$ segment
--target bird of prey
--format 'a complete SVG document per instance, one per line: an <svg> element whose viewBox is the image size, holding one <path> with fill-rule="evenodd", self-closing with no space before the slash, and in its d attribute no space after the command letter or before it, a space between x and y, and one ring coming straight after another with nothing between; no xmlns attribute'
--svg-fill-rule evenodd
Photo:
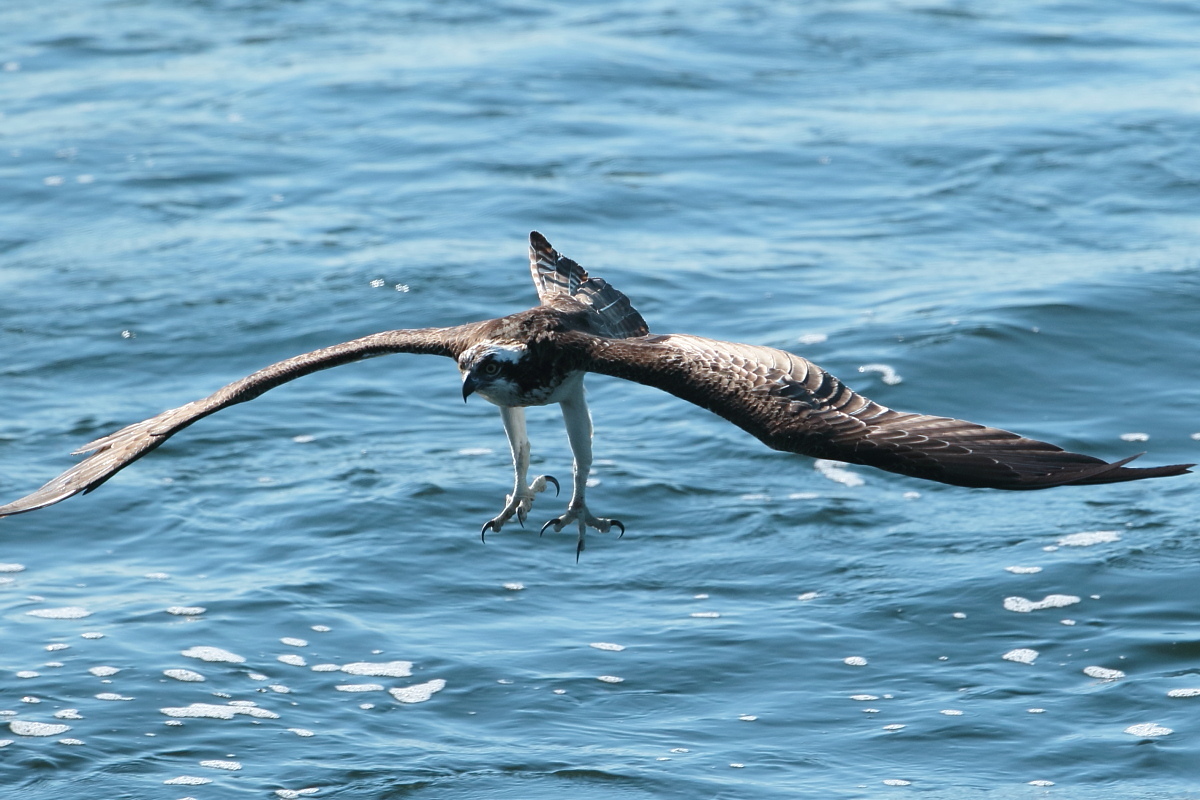
<svg viewBox="0 0 1200 800"><path fill-rule="evenodd" d="M509 316L451 327L386 331L303 354L269 366L200 399L102 437L75 451L93 454L28 496L0 507L0 516L32 511L95 488L187 426L226 407L253 399L274 387L319 370L390 353L433 353L455 359L462 376L462 398L477 394L499 407L513 457L513 488L499 514L484 523L481 533L497 532L514 516L523 525L537 493L558 482L548 475L528 479L530 451L524 407L559 403L573 457L573 491L565 512L542 526L559 531L574 522L578 529L576 556L583 548L586 529L625 531L621 521L593 516L585 501L585 488L592 462L592 424L582 384L587 372L610 375L660 389L722 416L776 450L875 467L901 474L959 486L1019 490L1119 482L1184 474L1192 464L1139 468L1124 466L1137 455L1111 463L1003 430L956 419L891 410L852 391L832 375L798 355L769 347L726 342L684 334L653 335L626 296L556 251L536 230L529 237L530 266L540 305Z"/></svg>

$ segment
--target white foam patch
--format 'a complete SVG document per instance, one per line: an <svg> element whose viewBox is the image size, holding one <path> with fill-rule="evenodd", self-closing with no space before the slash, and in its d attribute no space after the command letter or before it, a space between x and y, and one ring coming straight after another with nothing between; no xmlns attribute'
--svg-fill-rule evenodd
<svg viewBox="0 0 1200 800"><path fill-rule="evenodd" d="M1155 723L1143 723L1129 726L1122 732L1132 735L1144 738L1149 738L1165 736L1174 733L1172 729L1161 726Z"/></svg>
<svg viewBox="0 0 1200 800"><path fill-rule="evenodd" d="M312 625L311 629L316 632L329 632L333 629L326 625L316 624L318 625Z"/></svg>
<svg viewBox="0 0 1200 800"><path fill-rule="evenodd" d="M26 612L27 615L40 618L49 619L81 619L89 616L92 613L81 607L75 607L66 607L46 609L37 609Z"/></svg>
<svg viewBox="0 0 1200 800"><path fill-rule="evenodd" d="M389 689L389 693L398 701L404 703L417 703L429 700L433 694L442 690L447 683L442 679L435 679L425 683L407 687Z"/></svg>
<svg viewBox="0 0 1200 800"><path fill-rule="evenodd" d="M1167 692L1167 697L1178 698L1200 697L1200 688L1182 688L1178 689L1172 689Z"/></svg>
<svg viewBox="0 0 1200 800"><path fill-rule="evenodd" d="M105 634L98 632L87 632L80 634L81 638L92 640L96 640L104 638Z"/></svg>
<svg viewBox="0 0 1200 800"><path fill-rule="evenodd" d="M151 580L167 580L171 577L168 573L160 572L154 572L150 573L147 573L144 577Z"/></svg>
<svg viewBox="0 0 1200 800"><path fill-rule="evenodd" d="M389 662L358 662L342 665L339 670L348 674L369 677L406 677L411 676L412 663L408 661L393 661Z"/></svg>
<svg viewBox="0 0 1200 800"><path fill-rule="evenodd" d="M63 643L51 643L53 644L46 645L44 649L47 651L52 652L69 649L70 645Z"/></svg>
<svg viewBox="0 0 1200 800"><path fill-rule="evenodd" d="M588 645L591 647L599 650L617 652L623 651L626 647L622 645L604 642L595 642Z"/></svg>
<svg viewBox="0 0 1200 800"><path fill-rule="evenodd" d="M859 476L845 469L846 463L842 462L823 459L817 459L814 463L814 467L821 475L829 480L851 487L856 487L864 485L865 481Z"/></svg>
<svg viewBox="0 0 1200 800"><path fill-rule="evenodd" d="M1083 669L1084 675L1104 681L1114 681L1126 677L1124 671L1096 666L1088 666Z"/></svg>
<svg viewBox="0 0 1200 800"><path fill-rule="evenodd" d="M193 786L204 785L212 783L212 779L208 778L193 776L187 776L185 775L163 781L164 785L174 785Z"/></svg>
<svg viewBox="0 0 1200 800"><path fill-rule="evenodd" d="M311 670L315 672L333 672L338 671L342 668L336 664L318 664L312 666Z"/></svg>
<svg viewBox="0 0 1200 800"><path fill-rule="evenodd" d="M320 791L319 787L309 787L297 790L283 789L277 789L275 792L276 795L284 800L293 800L304 796L315 795Z"/></svg>
<svg viewBox="0 0 1200 800"><path fill-rule="evenodd" d="M865 666L869 663L866 658L859 656L851 656L843 659L843 663L850 666Z"/></svg>
<svg viewBox="0 0 1200 800"><path fill-rule="evenodd" d="M1107 543L1119 541L1121 537L1118 531L1106 530L1075 533L1061 538L1057 542L1059 546L1070 546L1074 547L1091 546L1102 543Z"/></svg>
<svg viewBox="0 0 1200 800"><path fill-rule="evenodd" d="M1150 437L1149 434L1142 432L1128 432L1120 435L1119 437L1122 441L1131 442L1144 442L1149 441Z"/></svg>
<svg viewBox="0 0 1200 800"><path fill-rule="evenodd" d="M334 686L336 690L341 692L358 693L362 692L383 691L384 687L380 684L375 684L367 683L365 684L346 684Z"/></svg>
<svg viewBox="0 0 1200 800"><path fill-rule="evenodd" d="M83 716L79 714L77 709L71 708L62 709L54 713L54 717L58 719L80 720L84 718Z"/></svg>
<svg viewBox="0 0 1200 800"><path fill-rule="evenodd" d="M939 713L946 716L961 716L965 713L963 711L955 709L943 709Z"/></svg>
<svg viewBox="0 0 1200 800"><path fill-rule="evenodd" d="M290 688L284 685L278 684L271 684L267 687L274 692L286 694L291 692Z"/></svg>
<svg viewBox="0 0 1200 800"><path fill-rule="evenodd" d="M23 565L18 563L0 563L0 573L16 573L24 571L27 568Z"/></svg>
<svg viewBox="0 0 1200 800"><path fill-rule="evenodd" d="M1039 566L1009 566L1004 569L1013 574L1036 574L1042 572L1043 568Z"/></svg>
<svg viewBox="0 0 1200 800"><path fill-rule="evenodd" d="M40 673L30 670L23 670L15 673L16 678L28 679L40 677Z"/></svg>
<svg viewBox="0 0 1200 800"><path fill-rule="evenodd" d="M37 722L25 720L10 720L9 725L10 729L15 735L30 737L46 737L58 735L71 729L71 726L63 724Z"/></svg>
<svg viewBox="0 0 1200 800"><path fill-rule="evenodd" d="M88 669L88 672L97 677L107 677L115 674L121 671L119 668L108 666L96 666Z"/></svg>
<svg viewBox="0 0 1200 800"><path fill-rule="evenodd" d="M690 614L691 617L696 618L713 618L711 619L720 618L721 614L719 612L695 612Z"/></svg>
<svg viewBox="0 0 1200 800"><path fill-rule="evenodd" d="M605 675L600 675L602 676L597 676L597 680L607 683L614 684L624 682L625 679L617 676Z"/></svg>
<svg viewBox="0 0 1200 800"><path fill-rule="evenodd" d="M858 368L859 373L866 373L875 372L880 373L882 382L888 385L895 385L901 383L902 379L895 370L894 368L889 365L880 363L875 363L871 364L863 365Z"/></svg>
<svg viewBox="0 0 1200 800"><path fill-rule="evenodd" d="M1055 594L1047 596L1040 601L1031 601L1025 598L1016 596L1004 598L1003 607L1007 610L1019 613L1024 613L1051 608L1061 608L1081 602L1081 598L1076 596Z"/></svg>
<svg viewBox="0 0 1200 800"><path fill-rule="evenodd" d="M1002 656L1003 659L1018 663L1033 664L1039 654L1036 650L1025 648L1020 648L1009 651Z"/></svg>
<svg viewBox="0 0 1200 800"><path fill-rule="evenodd" d="M291 637L284 637L279 640L282 643L289 646L300 647L308 647L308 641L303 639Z"/></svg>
<svg viewBox="0 0 1200 800"><path fill-rule="evenodd" d="M879 699L879 697L871 694L858 694L849 696L849 699L856 701L865 702L875 701Z"/></svg>
<svg viewBox="0 0 1200 800"><path fill-rule="evenodd" d="M739 715L738 719L741 721L755 721L759 718L756 715L744 714L743 715Z"/></svg>
<svg viewBox="0 0 1200 800"><path fill-rule="evenodd" d="M179 616L196 616L204 613L207 609L204 607L172 606L165 609L166 613Z"/></svg>
<svg viewBox="0 0 1200 800"><path fill-rule="evenodd" d="M208 662L244 663L246 659L241 656L220 648L207 646L197 646L184 650L181 654L186 657L193 658Z"/></svg>
<svg viewBox="0 0 1200 800"><path fill-rule="evenodd" d="M277 657L277 660L283 663L294 666L306 666L307 664L306 660L301 656L293 654L285 654Z"/></svg>
<svg viewBox="0 0 1200 800"><path fill-rule="evenodd" d="M911 785L911 782L906 780L900 779L886 779L881 782L885 785L892 786L907 786Z"/></svg>
<svg viewBox="0 0 1200 800"><path fill-rule="evenodd" d="M821 596L818 592L810 591L801 594L797 596L797 600L804 602L807 602L818 598Z"/></svg>
<svg viewBox="0 0 1200 800"><path fill-rule="evenodd" d="M224 760L203 760L198 763L202 767L232 771L238 771L242 769L242 764L236 761Z"/></svg>
<svg viewBox="0 0 1200 800"><path fill-rule="evenodd" d="M59 745L60 744L71 746L80 746L85 744L82 740L74 738L65 738L58 740Z"/></svg>
<svg viewBox="0 0 1200 800"><path fill-rule="evenodd" d="M107 692L95 694L96 699L107 701L130 701L134 699L134 697L124 696L117 693Z"/></svg>
<svg viewBox="0 0 1200 800"><path fill-rule="evenodd" d="M797 338L797 343L804 345L810 345L824 343L828 338L828 334L814 332L802 334Z"/></svg>
<svg viewBox="0 0 1200 800"><path fill-rule="evenodd" d="M525 588L523 584L519 582L508 582L503 584L503 588L509 591L521 591Z"/></svg>
<svg viewBox="0 0 1200 800"><path fill-rule="evenodd" d="M1032 780L1028 782L1028 785L1039 787L1048 787L1056 785L1053 781L1046 780Z"/></svg>
<svg viewBox="0 0 1200 800"><path fill-rule="evenodd" d="M462 448L457 451L459 455L466 456L483 456L490 455L495 451L491 448L483 447L470 447L466 448Z"/></svg>
<svg viewBox="0 0 1200 800"><path fill-rule="evenodd" d="M204 703L194 703L185 707L169 707L160 709L160 713L173 718L194 718L231 719L236 715L245 715L257 718L268 719L278 719L279 715L266 709L259 708L255 706L235 705L220 705Z"/></svg>
<svg viewBox="0 0 1200 800"><path fill-rule="evenodd" d="M903 724L890 724L885 726L881 729L888 731L897 731L902 729L907 726Z"/></svg>
<svg viewBox="0 0 1200 800"><path fill-rule="evenodd" d="M315 735L313 731L307 729L299 728L288 728L287 730L292 733L300 737L305 738L311 737Z"/></svg>
<svg viewBox="0 0 1200 800"><path fill-rule="evenodd" d="M187 669L168 669L163 671L164 675L179 681L188 682L203 682L207 679L201 674Z"/></svg>

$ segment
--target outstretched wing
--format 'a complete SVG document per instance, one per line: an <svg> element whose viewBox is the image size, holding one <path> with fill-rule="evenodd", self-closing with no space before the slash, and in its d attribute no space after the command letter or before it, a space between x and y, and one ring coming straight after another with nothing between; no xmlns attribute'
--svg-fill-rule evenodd
<svg viewBox="0 0 1200 800"><path fill-rule="evenodd" d="M614 338L644 336L650 332L642 316L634 309L626 296L599 278L590 278L585 270L576 262L558 253L540 233L533 231L530 235L529 253L532 276L542 304L568 311L576 310L580 304L593 313L593 328L602 335Z"/></svg>
<svg viewBox="0 0 1200 800"><path fill-rule="evenodd" d="M98 439L76 450L76 454L92 452L90 456L28 496L0 507L0 517L35 510L59 502L76 494L93 490L123 468L160 445L172 435L200 419L226 407L251 400L277 386L308 374L343 364L392 353L419 353L443 355L456 358L468 346L475 331L488 323L475 323L454 327L387 331L307 353L276 363L224 387L207 397L167 411Z"/></svg>
<svg viewBox="0 0 1200 800"><path fill-rule="evenodd" d="M774 449L881 468L893 472L959 486L1010 489L1040 489L1054 486L1107 483L1184 474L1192 464L1144 468L1125 467L1135 456L1111 463L1003 430L956 419L894 411L857 394L820 367L796 355L766 347L737 344L684 335L649 336L615 341L572 332L559 335L559 342L581 369L622 378L658 388L705 408L738 425Z"/></svg>

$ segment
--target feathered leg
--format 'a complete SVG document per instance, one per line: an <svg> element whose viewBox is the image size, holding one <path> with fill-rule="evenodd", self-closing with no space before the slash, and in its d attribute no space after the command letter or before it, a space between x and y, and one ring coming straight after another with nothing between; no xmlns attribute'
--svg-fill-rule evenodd
<svg viewBox="0 0 1200 800"><path fill-rule="evenodd" d="M481 531L481 538L485 538L487 531L499 532L504 524L515 514L519 522L523 526L536 494L544 490L549 481L559 490L559 483L554 477L543 475L537 476L530 485L526 483L530 456L530 444L527 433L524 409L520 407L508 407L500 406L500 411L505 431L509 441L514 471L514 487L512 493L506 496L505 506L501 513L483 525Z"/></svg>
<svg viewBox="0 0 1200 800"><path fill-rule="evenodd" d="M563 515L547 522L542 529L543 533L552 525L556 533L572 522L578 522L577 560L585 545L585 533L587 526L602 532L608 532L614 525L624 534L624 525L619 520L594 517L587 508L585 500L586 485L592 463L592 449L591 444L593 427L581 382L577 389L560 402L569 442L573 455L573 491L567 510Z"/></svg>

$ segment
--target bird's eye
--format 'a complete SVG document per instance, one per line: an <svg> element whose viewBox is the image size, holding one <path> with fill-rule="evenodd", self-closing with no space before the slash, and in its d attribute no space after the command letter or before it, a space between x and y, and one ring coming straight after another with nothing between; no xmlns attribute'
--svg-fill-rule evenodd
<svg viewBox="0 0 1200 800"><path fill-rule="evenodd" d="M500 366L494 362L488 362L483 368L483 373L490 376L498 374L500 371Z"/></svg>

